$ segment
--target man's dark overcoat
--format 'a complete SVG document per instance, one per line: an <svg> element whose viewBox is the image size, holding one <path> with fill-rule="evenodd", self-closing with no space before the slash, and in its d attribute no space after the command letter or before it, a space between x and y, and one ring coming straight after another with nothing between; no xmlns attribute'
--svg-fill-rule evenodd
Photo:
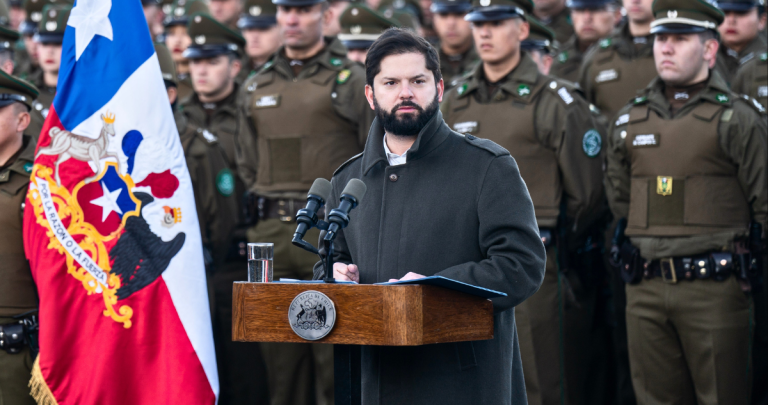
<svg viewBox="0 0 768 405"><path fill-rule="evenodd" d="M361 283L367 284L387 281L413 272L428 276L437 275L504 292L508 297L494 299L494 340L427 345L418 347L364 347L362 354L363 404L414 404L464 405L473 404L527 404L513 308L536 292L543 279L545 264L545 250L539 235L531 199L514 160L505 149L490 141L456 133L446 126L439 111L420 133L407 154L407 164L389 166L383 146L384 131L378 120L374 121L363 153L343 165L335 172L330 207L337 206L342 189L351 178L365 181L367 192L360 205L352 211L350 225L337 236L334 261L358 264ZM315 278L322 278L322 266L315 267Z"/></svg>

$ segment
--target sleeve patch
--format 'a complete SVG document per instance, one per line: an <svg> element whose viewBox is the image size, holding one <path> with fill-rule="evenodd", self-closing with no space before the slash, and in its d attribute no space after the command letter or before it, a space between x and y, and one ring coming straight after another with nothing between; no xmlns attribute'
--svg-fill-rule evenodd
<svg viewBox="0 0 768 405"><path fill-rule="evenodd" d="M583 151L588 157L593 158L599 155L601 151L602 147L602 139L599 133L594 129L589 129L584 135L582 143Z"/></svg>

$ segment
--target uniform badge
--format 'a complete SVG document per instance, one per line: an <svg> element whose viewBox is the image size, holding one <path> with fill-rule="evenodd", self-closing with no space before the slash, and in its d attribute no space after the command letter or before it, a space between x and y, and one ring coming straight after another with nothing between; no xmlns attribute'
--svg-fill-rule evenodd
<svg viewBox="0 0 768 405"><path fill-rule="evenodd" d="M609 70L604 70L599 72L595 79L596 84L597 83L601 83L616 80L620 77L616 69L607 69Z"/></svg>
<svg viewBox="0 0 768 405"><path fill-rule="evenodd" d="M525 96L530 95L531 91L528 85L524 84L520 84L517 89L518 95L523 96Z"/></svg>
<svg viewBox="0 0 768 405"><path fill-rule="evenodd" d="M657 194L664 196L672 195L673 189L673 180L671 176L657 176Z"/></svg>
<svg viewBox="0 0 768 405"><path fill-rule="evenodd" d="M23 168L26 173L31 173L33 166L33 164L29 162L28 162L24 164Z"/></svg>
<svg viewBox="0 0 768 405"><path fill-rule="evenodd" d="M465 83L463 85L459 87L457 91L460 96L464 94L466 91L468 87L468 85L469 84Z"/></svg>
<svg viewBox="0 0 768 405"><path fill-rule="evenodd" d="M260 97L255 101L254 106L256 108L271 108L278 107L280 103L280 94L275 94L273 95L267 95Z"/></svg>
<svg viewBox="0 0 768 405"><path fill-rule="evenodd" d="M564 63L567 62L568 58L568 54L567 52L563 52L558 55L558 60L560 63Z"/></svg>
<svg viewBox="0 0 768 405"><path fill-rule="evenodd" d="M173 227L176 224L181 222L181 208L177 207L163 206L164 213L162 219L162 226L169 228Z"/></svg>
<svg viewBox="0 0 768 405"><path fill-rule="evenodd" d="M350 77L352 72L348 69L343 69L338 73L337 78L336 80L338 84L342 84L346 82Z"/></svg>
<svg viewBox="0 0 768 405"><path fill-rule="evenodd" d="M726 103L729 101L729 97L726 95L722 93L720 93L715 96L715 97L718 102L722 103Z"/></svg>
<svg viewBox="0 0 768 405"><path fill-rule="evenodd" d="M654 134L641 134L635 136L632 142L632 147L645 147L656 146L659 144L658 139L658 135Z"/></svg>
<svg viewBox="0 0 768 405"><path fill-rule="evenodd" d="M259 6L251 6L249 10L250 15L255 16L260 16L262 12L262 8Z"/></svg>
<svg viewBox="0 0 768 405"><path fill-rule="evenodd" d="M336 66L341 66L343 62L342 61L341 59L337 58L331 58L330 61L331 65Z"/></svg>
<svg viewBox="0 0 768 405"><path fill-rule="evenodd" d="M600 40L599 45L602 49L608 48L611 44L611 40L610 38L607 38Z"/></svg>
<svg viewBox="0 0 768 405"><path fill-rule="evenodd" d="M599 133L594 129L590 129L584 134L582 143L583 151L588 157L593 158L599 155L601 151L602 147L602 139Z"/></svg>
<svg viewBox="0 0 768 405"><path fill-rule="evenodd" d="M217 174L216 179L216 185L217 189L223 196L227 197L231 196L234 192L235 186L235 181L231 171L227 168L224 168Z"/></svg>
<svg viewBox="0 0 768 405"><path fill-rule="evenodd" d="M336 318L336 312L334 303L328 296L318 291L308 290L299 294L294 298L289 307L288 317L288 321L293 331L300 337L306 340L317 340L321 339L329 334L333 328Z"/></svg>
<svg viewBox="0 0 768 405"><path fill-rule="evenodd" d="M639 104L643 103L647 101L647 97L645 96L638 96L640 97L636 97L633 101L634 104Z"/></svg>
<svg viewBox="0 0 768 405"><path fill-rule="evenodd" d="M197 35L194 40L196 44L200 45L205 44L206 40L206 37L203 35Z"/></svg>

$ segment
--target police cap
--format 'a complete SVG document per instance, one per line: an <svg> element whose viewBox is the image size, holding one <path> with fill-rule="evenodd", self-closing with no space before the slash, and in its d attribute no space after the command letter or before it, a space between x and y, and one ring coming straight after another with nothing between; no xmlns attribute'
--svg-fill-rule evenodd
<svg viewBox="0 0 768 405"><path fill-rule="evenodd" d="M758 7L760 12L764 12L765 8L765 0L720 0L716 3L720 9L724 11L728 11L745 12L750 10L753 8Z"/></svg>
<svg viewBox="0 0 768 405"><path fill-rule="evenodd" d="M27 106L28 110L32 108L32 102L38 97L39 93L38 89L33 85L26 81L10 75L1 70L0 71L0 107L4 107L15 102L20 102L26 106Z"/></svg>
<svg viewBox="0 0 768 405"><path fill-rule="evenodd" d="M55 4L70 4L73 2L66 0L24 0L23 7L26 13L26 20L20 24L19 29L22 35L31 36L37 32L39 22L42 20L42 10L46 5Z"/></svg>
<svg viewBox="0 0 768 405"><path fill-rule="evenodd" d="M586 10L597 10L602 9L608 6L617 4L615 0L567 0L566 5L569 9Z"/></svg>
<svg viewBox="0 0 768 405"><path fill-rule="evenodd" d="M278 6L293 7L299 7L310 6L324 2L325 0L272 0L273 4Z"/></svg>
<svg viewBox="0 0 768 405"><path fill-rule="evenodd" d="M555 36L554 32L545 26L538 20L529 14L526 18L530 26L530 32L528 37L521 42L521 48L525 50L533 50L547 52L552 52L555 40Z"/></svg>
<svg viewBox="0 0 768 405"><path fill-rule="evenodd" d="M465 20L472 22L495 21L504 20L514 18L522 18L533 12L533 2L530 0L474 0L472 10L465 16Z"/></svg>
<svg viewBox="0 0 768 405"><path fill-rule="evenodd" d="M170 85L177 86L176 71L175 65L171 54L167 47L161 43L155 42L154 45L155 51L157 55L162 76L167 88Z"/></svg>
<svg viewBox="0 0 768 405"><path fill-rule="evenodd" d="M34 37L34 41L45 44L59 44L63 43L64 34L66 29L68 19L73 6L66 4L59 5L48 5L43 8L42 14L42 18L38 25L38 30Z"/></svg>
<svg viewBox="0 0 768 405"><path fill-rule="evenodd" d="M209 11L208 7L203 0L175 0L170 6L169 11L163 21L163 24L166 29L172 26L184 25L185 27L189 22L189 16L198 13L208 13Z"/></svg>
<svg viewBox="0 0 768 405"><path fill-rule="evenodd" d="M714 5L705 0L654 0L652 7L652 11L656 19L651 24L651 34L668 33L694 33L703 32L707 30L716 30L717 26L723 22L724 16L723 12Z"/></svg>
<svg viewBox="0 0 768 405"><path fill-rule="evenodd" d="M381 34L385 30L392 27L399 27L398 23L386 18L382 15L372 10L362 3L352 3L340 16L341 31L338 35L339 40L349 49L368 49L370 46Z"/></svg>
<svg viewBox="0 0 768 405"><path fill-rule="evenodd" d="M206 13L199 13L191 16L188 26L188 34L192 39L192 43L183 53L183 57L190 59L202 59L215 57L219 55L231 53L242 54L246 42L244 38L237 32L216 21L213 17Z"/></svg>
<svg viewBox="0 0 768 405"><path fill-rule="evenodd" d="M472 9L472 4L470 0L436 0L431 4L430 9L431 12L437 14L449 14L447 13L464 14L468 12L468 11Z"/></svg>
<svg viewBox="0 0 768 405"><path fill-rule="evenodd" d="M8 8L4 2L0 1L0 50L12 49L16 40L20 37L19 33L10 27L10 17Z"/></svg>
<svg viewBox="0 0 768 405"><path fill-rule="evenodd" d="M276 18L277 6L270 0L246 0L243 9L244 12L241 16L237 23L238 28L242 30L247 29L269 28L277 24Z"/></svg>

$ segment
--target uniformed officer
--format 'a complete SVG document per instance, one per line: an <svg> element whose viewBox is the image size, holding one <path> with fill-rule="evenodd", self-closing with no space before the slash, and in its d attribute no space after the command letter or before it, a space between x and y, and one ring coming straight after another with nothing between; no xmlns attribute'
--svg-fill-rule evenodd
<svg viewBox="0 0 768 405"><path fill-rule="evenodd" d="M543 75L549 75L553 62L553 58L552 54L555 48L555 36L554 32L545 26L533 16L529 15L525 17L530 26L529 35L520 44L522 51L526 52L536 64L539 72Z"/></svg>
<svg viewBox="0 0 768 405"><path fill-rule="evenodd" d="M465 18L473 24L474 42L482 62L446 95L441 107L446 123L456 131L492 140L510 151L515 158L531 195L542 237L546 241L548 258L545 279L539 291L516 309L516 319L528 399L531 404L557 404L566 396L564 380L561 319L563 304L559 286L565 282L564 273L581 271L574 260L569 265L570 250L579 245L594 222L602 200L601 134L587 103L572 84L540 73L532 57L521 49L521 42L528 38L530 25L525 19L534 6L530 1L482 0Z"/></svg>
<svg viewBox="0 0 768 405"><path fill-rule="evenodd" d="M61 60L62 44L67 23L72 7L71 5L49 5L42 9L42 18L39 23L38 30L34 37L37 47L38 59L43 73L34 84L41 90L37 101L42 105L40 112L46 118L56 93L56 88Z"/></svg>
<svg viewBox="0 0 768 405"><path fill-rule="evenodd" d="M160 0L142 0L142 5L145 17L150 33L153 38L163 33L162 20L162 11L160 7Z"/></svg>
<svg viewBox="0 0 768 405"><path fill-rule="evenodd" d="M42 73L39 64L37 52L37 45L34 40L34 36L37 32L39 23L42 18L42 10L44 6L53 3L49 0L24 0L24 7L26 15L26 19L20 25L19 30L22 36L22 40L17 44L15 75L31 82L38 82Z"/></svg>
<svg viewBox="0 0 768 405"><path fill-rule="evenodd" d="M765 39L758 33L766 27L766 19L765 6L756 0L719 0L716 5L725 13L725 20L718 28L721 38L721 46L719 50L715 68L724 78L727 83L731 83L735 76L738 67L766 51L767 47Z"/></svg>
<svg viewBox="0 0 768 405"><path fill-rule="evenodd" d="M613 118L618 109L634 96L637 90L644 88L655 76L652 48L652 36L650 36L650 24L653 19L651 8L652 0L622 0L627 14L627 21L609 37L599 40L597 46L588 51L584 58L579 76L579 82L588 100L597 106L609 120Z"/></svg>
<svg viewBox="0 0 768 405"><path fill-rule="evenodd" d="M323 35L329 37L337 36L342 30L340 19L343 12L348 8L351 3L351 0L330 0L328 8L329 14L329 18L324 22Z"/></svg>
<svg viewBox="0 0 768 405"><path fill-rule="evenodd" d="M338 39L322 36L323 20L326 16L327 2L315 0L274 0L278 7L277 20L283 34L284 44L262 70L245 83L243 106L249 131L242 132L238 139L238 166L240 174L254 198L249 210L256 213L259 222L248 231L248 242L274 242L274 278L311 279L316 256L293 246L290 241L296 228L295 217L297 211L305 206L307 192L317 176L330 179L334 170L349 158L362 151L373 117L364 95L365 73L361 65L346 58L346 50ZM268 370L272 405L299 405L312 403L313 395L319 404L333 404L333 385L332 346L324 345L261 343L262 351ZM319 234L316 229L307 233L306 240L318 240Z"/></svg>
<svg viewBox="0 0 768 405"><path fill-rule="evenodd" d="M442 74L447 90L455 86L459 79L480 62L474 47L470 23L463 18L472 9L471 0L439 0L433 2L430 8L433 15L433 25L440 42L438 48Z"/></svg>
<svg viewBox="0 0 768 405"><path fill-rule="evenodd" d="M0 71L0 119L3 123L0 127L0 260L2 264L0 268L0 351L0 404L35 404L28 387L34 359L30 345L30 337L38 304L37 290L24 251L22 234L24 206L36 145L31 138L23 134L30 120L28 112L38 93L36 88L29 83Z"/></svg>
<svg viewBox="0 0 768 405"><path fill-rule="evenodd" d="M248 73L246 78L256 73L269 59L282 44L279 27L277 26L276 15L277 7L269 0L246 0L244 7L243 13L238 21L237 25L246 41L245 52L248 58L247 63L244 69Z"/></svg>
<svg viewBox="0 0 768 405"><path fill-rule="evenodd" d="M192 40L188 33L187 26L190 16L197 13L208 13L208 8L203 0L175 0L171 6L170 11L163 21L165 43L172 55L176 68L177 76L176 80L179 100L184 100L191 96L194 91L189 73L189 62L183 53L192 42Z"/></svg>
<svg viewBox="0 0 768 405"><path fill-rule="evenodd" d="M368 49L381 34L385 30L392 27L397 27L398 23L389 19L365 6L363 3L354 3L341 14L340 19L341 32L338 34L338 38L348 50L347 56L350 60L365 64L365 61Z"/></svg>
<svg viewBox="0 0 768 405"><path fill-rule="evenodd" d="M9 12L9 24L11 29L18 31L20 25L26 18L26 12L23 6L23 0L8 0Z"/></svg>
<svg viewBox="0 0 768 405"><path fill-rule="evenodd" d="M621 18L620 6L613 0L568 0L567 5L571 11L571 18L574 30L574 34L565 42L560 44L558 53L551 71L551 75L574 82L579 82L579 71L584 54L588 48L599 40L608 37Z"/></svg>
<svg viewBox="0 0 768 405"><path fill-rule="evenodd" d="M542 23L555 32L556 40L561 43L565 42L573 35L574 31L571 20L570 11L566 5L566 0L536 0L534 14Z"/></svg>
<svg viewBox="0 0 768 405"><path fill-rule="evenodd" d="M16 44L20 37L19 33L11 27L8 8L4 2L0 2L0 69L7 71L9 65L12 71L13 68Z"/></svg>
<svg viewBox="0 0 768 405"><path fill-rule="evenodd" d="M203 243L207 270L219 375L221 384L219 404L268 403L268 396L265 369L259 346L232 341L231 332L231 290L232 282L245 280L243 265L229 258L233 242L230 237L237 229L242 196L235 192L235 178L230 166L230 160L216 135L204 128L193 124L184 112L177 110L174 115L193 188ZM175 105L177 99L175 70L171 55L163 44L154 44L171 104Z"/></svg>
<svg viewBox="0 0 768 405"><path fill-rule="evenodd" d="M750 391L750 359L751 315L749 291L753 264L751 259L762 256L760 239L768 211L766 122L754 105L730 91L722 77L711 67L717 55L718 44L716 27L724 20L723 12L704 0L656 0L653 5L654 58L658 76L627 105L621 109L608 137L606 191L615 217L626 218L627 243L622 243L620 269L626 284L626 317L633 385L639 404L749 404Z"/></svg>
<svg viewBox="0 0 768 405"><path fill-rule="evenodd" d="M242 11L242 0L211 0L209 3L210 12L214 19L228 27L234 30L237 29L236 25Z"/></svg>
<svg viewBox="0 0 768 405"><path fill-rule="evenodd" d="M745 95L757 100L764 108L768 109L768 52L762 52L751 60L744 63L738 70L734 80L731 86L735 93Z"/></svg>

